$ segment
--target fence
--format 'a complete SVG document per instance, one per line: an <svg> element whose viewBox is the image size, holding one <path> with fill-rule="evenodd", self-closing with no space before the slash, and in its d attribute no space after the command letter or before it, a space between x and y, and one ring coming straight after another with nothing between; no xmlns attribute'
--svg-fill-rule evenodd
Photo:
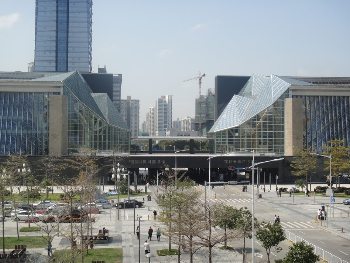
<svg viewBox="0 0 350 263"><path fill-rule="evenodd" d="M311 243L295 234L285 230L286 238L294 243L303 241L314 248L314 253L320 256L320 259L327 261L329 263L349 263L348 261L344 260L337 256L336 256L329 252Z"/></svg>

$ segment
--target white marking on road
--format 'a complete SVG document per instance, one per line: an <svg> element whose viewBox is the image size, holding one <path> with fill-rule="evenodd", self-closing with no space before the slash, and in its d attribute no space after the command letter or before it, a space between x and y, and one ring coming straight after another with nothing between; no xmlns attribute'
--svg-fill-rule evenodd
<svg viewBox="0 0 350 263"><path fill-rule="evenodd" d="M343 253L343 254L348 256L349 254L346 253L340 250L337 250L342 253Z"/></svg>

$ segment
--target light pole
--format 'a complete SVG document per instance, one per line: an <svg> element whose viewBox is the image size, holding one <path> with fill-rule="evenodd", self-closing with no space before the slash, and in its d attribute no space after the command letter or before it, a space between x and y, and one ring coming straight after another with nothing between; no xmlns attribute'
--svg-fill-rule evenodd
<svg viewBox="0 0 350 263"><path fill-rule="evenodd" d="M253 150L252 153L253 153L252 160L252 223L251 221L252 227L252 263L254 263L254 258L255 254L254 245L254 221L255 209L254 192L254 178L255 160L255 150Z"/></svg>
<svg viewBox="0 0 350 263"><path fill-rule="evenodd" d="M27 173L31 173L29 172L31 171L29 167L27 168L26 169L26 165L27 164L23 163L21 168L18 169L18 172L23 174L25 178L26 176L27 178ZM27 195L27 203L29 207L29 193L28 182L28 178L23 179L25 180ZM32 209L30 209L30 213L28 213L28 225L29 229L31 227L30 224L31 219L30 218L29 214L33 215L32 214Z"/></svg>
<svg viewBox="0 0 350 263"><path fill-rule="evenodd" d="M2 206L1 204L2 212L2 244L3 254L5 254L5 223L4 225L5 220L5 216L4 201L4 193L6 189L5 184L6 186L5 181L7 177L6 174L6 170L4 169L2 170L1 179L1 196Z"/></svg>
<svg viewBox="0 0 350 263"><path fill-rule="evenodd" d="M140 220L142 217L143 216L139 216L137 217L139 230L140 232L140 236L138 241L139 245L138 250L138 255L139 263L141 262L140 260L141 256L140 258L141 252L141 231L140 224Z"/></svg>
<svg viewBox="0 0 350 263"><path fill-rule="evenodd" d="M255 166L259 166L258 165L272 162L279 161L283 160L285 158L279 158L265 161L261 162L255 163L255 151L253 150L252 162L252 166L250 167L248 167L252 169L252 262L254 263L254 220L255 208L255 204L254 197L255 199L254 192L254 174Z"/></svg>
<svg viewBox="0 0 350 263"><path fill-rule="evenodd" d="M115 161L113 164L112 180L116 181L115 182L115 188L117 192L117 217L118 221L120 219L119 206L119 188L120 172L120 165L121 164L117 163L117 169L115 169Z"/></svg>

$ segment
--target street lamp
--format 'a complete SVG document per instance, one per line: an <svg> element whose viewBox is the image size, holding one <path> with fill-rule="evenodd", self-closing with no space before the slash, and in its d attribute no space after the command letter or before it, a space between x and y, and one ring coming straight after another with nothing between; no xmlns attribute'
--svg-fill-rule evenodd
<svg viewBox="0 0 350 263"><path fill-rule="evenodd" d="M141 262L140 260L141 256L140 258L141 252L141 231L140 224L140 220L142 217L143 216L138 216L137 219L139 224L138 225L140 233L140 236L138 241L139 241L138 253L139 263Z"/></svg>
<svg viewBox="0 0 350 263"><path fill-rule="evenodd" d="M1 176L1 191L2 189L1 194L2 192L1 196L2 206L1 204L2 212L2 244L3 254L5 254L5 223L4 225L5 220L5 216L4 201L4 193L6 189L5 184L6 186L5 181L7 177L5 168L4 170L3 168Z"/></svg>
<svg viewBox="0 0 350 263"><path fill-rule="evenodd" d="M25 163L23 163L22 166L22 168L18 168L18 172L23 174L24 176L25 177L26 177L27 173L31 173L29 172L31 171L29 167L27 168ZM28 178L25 178L24 178L26 186L27 196L27 203L29 207L29 193L28 182ZM31 219L30 221L29 212L28 215L28 225L30 229L30 223ZM32 213L32 211L30 208L30 212Z"/></svg>
<svg viewBox="0 0 350 263"><path fill-rule="evenodd" d="M120 219L119 206L119 189L120 173L120 165L121 164L117 163L117 169L115 169L115 164L113 164L112 176L112 180L116 181L115 182L115 188L117 192L117 210L118 208L117 216L118 220Z"/></svg>
<svg viewBox="0 0 350 263"><path fill-rule="evenodd" d="M255 163L255 150L253 150L252 153L253 153L252 160L252 166L250 167L248 167L252 169L252 262L254 263L254 221L255 207L254 184L254 176L255 166L259 166L258 165L267 163L271 162L280 161L284 159L285 158L279 158L261 162Z"/></svg>

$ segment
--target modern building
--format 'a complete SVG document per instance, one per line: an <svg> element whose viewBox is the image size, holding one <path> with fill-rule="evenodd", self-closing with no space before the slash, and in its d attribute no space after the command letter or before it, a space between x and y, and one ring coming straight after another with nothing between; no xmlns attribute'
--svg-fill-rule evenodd
<svg viewBox="0 0 350 263"><path fill-rule="evenodd" d="M159 136L165 136L167 131L171 129L172 127L172 95L168 95L164 96L161 96L161 97L157 99L156 104L156 135Z"/></svg>
<svg viewBox="0 0 350 263"><path fill-rule="evenodd" d="M39 156L54 155L58 156L78 154L83 147L98 151L111 151L121 153L128 153L130 148L130 135L125 123L106 93L94 93L78 71L63 73L41 73L37 72L25 73L20 72L6 73L0 73L0 155L18 154Z"/></svg>
<svg viewBox="0 0 350 263"><path fill-rule="evenodd" d="M132 139L133 138L137 138L139 134L139 100L131 99L131 96L127 96L127 100L121 100L121 110L120 112L122 117L125 121L130 131Z"/></svg>
<svg viewBox="0 0 350 263"><path fill-rule="evenodd" d="M248 76L228 76L220 75L215 77L215 100L214 117L216 121L218 117L219 117L224 109L230 101L232 99L233 95L237 95L248 81L250 77Z"/></svg>
<svg viewBox="0 0 350 263"><path fill-rule="evenodd" d="M122 78L122 74L114 74L113 77L113 98L112 100L118 111L120 112L121 108L121 94Z"/></svg>
<svg viewBox="0 0 350 263"><path fill-rule="evenodd" d="M149 109L147 113L146 114L146 130L150 137L151 136L155 136L156 134L156 123L155 108L153 107L149 107Z"/></svg>
<svg viewBox="0 0 350 263"><path fill-rule="evenodd" d="M205 135L209 131L212 126L214 122L214 114L215 100L215 96L209 89L207 95L200 95L200 97L196 99L195 104L195 121L194 119L195 130L201 135Z"/></svg>
<svg viewBox="0 0 350 263"><path fill-rule="evenodd" d="M68 72L76 70L82 72L91 72L92 50L92 0L36 0L35 21L35 47L34 70L37 72Z"/></svg>
<svg viewBox="0 0 350 263"><path fill-rule="evenodd" d="M246 83L238 95L234 95L214 124L210 131L210 135L214 141L214 152L219 153L244 152L254 151L260 153L267 153L282 156L294 156L301 148L307 148L316 153L322 153L325 145L331 140L337 139L344 140L346 145L350 145L350 78L318 78L286 77L273 75L269 76L263 76L253 75Z"/></svg>
<svg viewBox="0 0 350 263"><path fill-rule="evenodd" d="M194 131L194 122L193 118L189 117L187 117L185 118L180 120L181 124L181 130L184 131Z"/></svg>

